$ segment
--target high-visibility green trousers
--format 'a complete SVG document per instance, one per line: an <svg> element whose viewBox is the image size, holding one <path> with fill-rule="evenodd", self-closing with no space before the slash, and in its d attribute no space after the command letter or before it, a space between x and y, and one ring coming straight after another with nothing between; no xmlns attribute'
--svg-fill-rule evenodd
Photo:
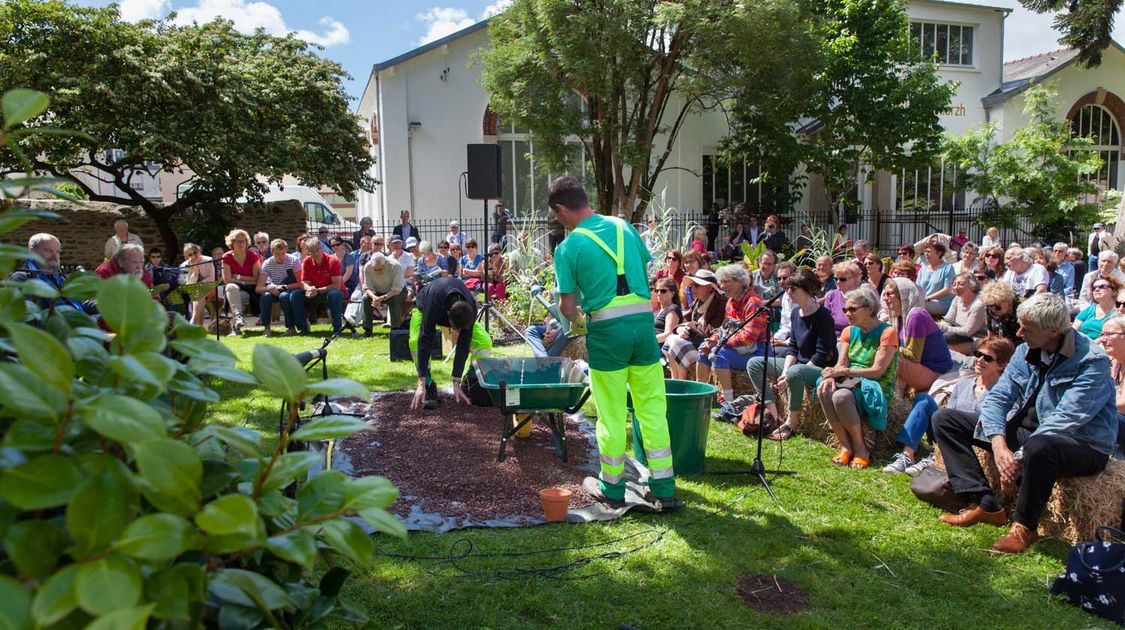
<svg viewBox="0 0 1125 630"><path fill-rule="evenodd" d="M666 415L667 407L663 371L660 362L660 349L655 337L652 314L638 314L590 324L587 341L590 367L590 384L598 416L596 431L600 463L600 489L607 498L618 500L624 498L625 488L624 465L627 439L626 424L627 415L626 384L631 392L636 422L640 422L645 453L652 475L649 484L653 497L670 498L676 493L670 441Z"/></svg>

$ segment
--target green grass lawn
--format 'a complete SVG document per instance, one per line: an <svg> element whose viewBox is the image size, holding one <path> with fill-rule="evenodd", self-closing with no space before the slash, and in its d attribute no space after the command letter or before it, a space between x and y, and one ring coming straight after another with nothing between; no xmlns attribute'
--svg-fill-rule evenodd
<svg viewBox="0 0 1125 630"><path fill-rule="evenodd" d="M833 466L829 447L799 437L784 443L784 466L800 473L772 482L784 508L779 508L759 485L748 477L699 475L678 479L679 492L688 507L670 516L638 515L607 524L572 525L562 524L511 530L471 530L438 535L412 533L405 542L383 537L375 541L382 552L417 557L446 557L471 542L474 555L547 551L516 556L466 557L453 562L375 557L370 568L350 582L349 595L368 609L376 627L397 628L616 628L624 622L640 629L720 627L753 628L833 627L842 628L1047 628L1114 627L1047 595L1048 584L1063 566L1069 546L1054 540L1043 541L1018 558L993 554L988 548L1003 531L988 525L959 530L937 522L938 511L917 501L908 489L909 477L880 473L882 462L863 472ZM411 364L389 362L385 330L369 340L340 339L329 348L330 376L352 378L377 391L410 389L415 381ZM807 611L779 616L760 614L743 605L735 591L739 576L750 573L781 577L806 590ZM267 436L276 435L277 403L261 390L229 384L217 387L224 400L211 410L212 421L255 428ZM755 444L726 423L711 423L707 462L710 470L749 466ZM252 332L249 337L225 340L248 369L253 346L264 341L297 352L318 347L321 338L263 338ZM574 569L549 578L529 572L575 562ZM764 457L769 468L777 465L777 444L767 442ZM435 372L442 386L449 384L449 365L436 365ZM519 347L499 349L497 355L523 355ZM630 553L607 559L595 556L633 549Z"/></svg>

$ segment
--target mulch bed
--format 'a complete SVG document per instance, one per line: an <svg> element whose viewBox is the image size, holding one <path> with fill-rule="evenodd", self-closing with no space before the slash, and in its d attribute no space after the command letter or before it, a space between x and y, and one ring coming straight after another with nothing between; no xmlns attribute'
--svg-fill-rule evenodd
<svg viewBox="0 0 1125 630"><path fill-rule="evenodd" d="M783 615L800 612L808 608L805 592L794 584L786 580L773 576L745 574L740 577L737 587L737 592L744 604L755 611L767 614Z"/></svg>
<svg viewBox="0 0 1125 630"><path fill-rule="evenodd" d="M542 421L533 419L532 435L525 439L513 438L509 440L504 463L496 462L500 438L500 413L498 409L456 405L451 395L442 393L439 409L429 411L409 409L413 391L380 396L371 407L368 418L374 429L346 438L338 446L351 460L357 475L381 475L391 480L400 489L400 498L389 511L405 517L415 504L425 512L474 519L484 519L519 515L542 516L542 507L538 495L540 489L556 486L572 490L571 508L590 506L594 500L580 489L581 480L590 473L578 468L590 460L592 448L574 420L567 420L568 463L559 461L554 450L551 430Z"/></svg>

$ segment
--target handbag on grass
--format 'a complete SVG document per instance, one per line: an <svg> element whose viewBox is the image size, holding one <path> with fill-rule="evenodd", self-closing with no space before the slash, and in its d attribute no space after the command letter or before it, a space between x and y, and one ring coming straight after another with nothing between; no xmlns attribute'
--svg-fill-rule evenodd
<svg viewBox="0 0 1125 630"><path fill-rule="evenodd" d="M1054 580L1050 592L1055 595L1065 595L1070 603L1091 614L1125 625L1125 531L1107 526L1099 526L1095 533L1096 541L1079 543L1071 551L1068 557L1065 572ZM1115 538L1118 542L1111 542L1108 538Z"/></svg>
<svg viewBox="0 0 1125 630"><path fill-rule="evenodd" d="M913 478L910 484L910 488L917 498L931 505L950 513L957 513L967 507L967 503L954 493L949 483L948 475L944 469L930 466Z"/></svg>

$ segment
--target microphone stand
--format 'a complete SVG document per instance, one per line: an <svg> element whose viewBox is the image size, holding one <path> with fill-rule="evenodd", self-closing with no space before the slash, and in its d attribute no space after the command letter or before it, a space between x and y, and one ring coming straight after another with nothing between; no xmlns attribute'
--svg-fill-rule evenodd
<svg viewBox="0 0 1125 630"><path fill-rule="evenodd" d="M768 482L766 475L794 475L797 471L789 470L767 470L762 461L765 403L761 402L758 406L757 418L758 424L756 452L754 459L749 469L740 469L716 471L706 474L725 475L753 475L759 480L770 496L779 507L783 507ZM716 348L721 349L729 339L755 319L763 315L766 317L766 328L768 332L771 321L772 304L782 295L783 290L760 307L750 316L738 323L734 328L723 334L720 338ZM769 370L769 359L772 342L767 336L765 344L764 363L761 379L758 385L758 390L764 401L764 394L767 390L767 374Z"/></svg>

